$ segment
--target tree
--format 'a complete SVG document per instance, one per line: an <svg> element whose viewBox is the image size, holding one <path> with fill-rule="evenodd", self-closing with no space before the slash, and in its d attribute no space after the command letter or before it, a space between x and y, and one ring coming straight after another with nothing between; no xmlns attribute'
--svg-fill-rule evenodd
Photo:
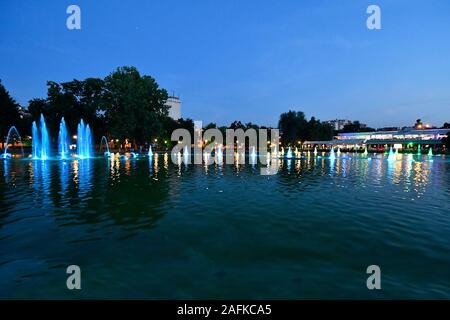
<svg viewBox="0 0 450 320"><path fill-rule="evenodd" d="M361 124L359 121L353 121L352 123L348 124L345 125L342 130L344 132L372 132L376 130L374 129Z"/></svg>
<svg viewBox="0 0 450 320"><path fill-rule="evenodd" d="M331 140L333 136L333 129L331 125L326 123L322 123L320 120L316 120L315 117L311 117L310 121L308 122L307 135L307 140L314 141L318 141Z"/></svg>
<svg viewBox="0 0 450 320"><path fill-rule="evenodd" d="M19 121L20 121L19 104L11 97L9 93L3 85L0 79L0 132L1 138L2 148L4 148L4 144L6 141L6 136L8 132L10 127L14 125L18 125Z"/></svg>
<svg viewBox="0 0 450 320"><path fill-rule="evenodd" d="M204 132L205 131L209 129L213 129L217 128L217 127L216 123L211 123L207 124L204 128Z"/></svg>
<svg viewBox="0 0 450 320"><path fill-rule="evenodd" d="M245 129L247 129L245 130L252 129L258 130L260 127L258 125L251 123L253 122L249 122L245 124Z"/></svg>
<svg viewBox="0 0 450 320"><path fill-rule="evenodd" d="M245 130L246 128L244 124L243 125L241 121L235 121L230 124L230 129L236 130L237 129L241 129Z"/></svg>
<svg viewBox="0 0 450 320"><path fill-rule="evenodd" d="M450 129L450 123L447 123L447 122L443 124L442 128L448 129L446 128Z"/></svg>
<svg viewBox="0 0 450 320"><path fill-rule="evenodd" d="M162 120L168 113L168 108L165 104L168 97L166 89L160 89L155 80L149 76L141 76L135 67L121 67L105 78L105 84L104 99L101 110L105 115L105 122L112 135L120 139L132 138L139 143L143 143L162 133Z"/></svg>
<svg viewBox="0 0 450 320"><path fill-rule="evenodd" d="M194 128L194 123L192 119L185 119L181 118L177 120L175 120L167 116L162 118L162 125L164 129L162 134L161 135L162 138L166 141L171 141L171 136L173 131L177 129L185 129L189 131L191 135L191 144L193 140Z"/></svg>
<svg viewBox="0 0 450 320"><path fill-rule="evenodd" d="M279 120L278 127L282 136L282 141L284 145L293 145L299 140L303 141L307 139L307 132L308 122L305 118L305 114L302 112L293 111L289 111L286 113L282 113Z"/></svg>
<svg viewBox="0 0 450 320"><path fill-rule="evenodd" d="M422 120L421 119L417 119L415 125L414 125L416 129L421 129L423 126Z"/></svg>
<svg viewBox="0 0 450 320"><path fill-rule="evenodd" d="M446 137L442 139L442 142L445 146L447 150L450 150L450 130L446 135Z"/></svg>

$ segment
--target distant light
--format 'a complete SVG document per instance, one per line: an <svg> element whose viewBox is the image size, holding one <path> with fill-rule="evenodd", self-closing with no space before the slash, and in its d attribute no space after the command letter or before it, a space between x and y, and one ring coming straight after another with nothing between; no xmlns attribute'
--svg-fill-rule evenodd
<svg viewBox="0 0 450 320"><path fill-rule="evenodd" d="M167 141L165 139L164 143L167 144Z"/></svg>
<svg viewBox="0 0 450 320"><path fill-rule="evenodd" d="M77 139L77 135L73 135L73 139Z"/></svg>
<svg viewBox="0 0 450 320"><path fill-rule="evenodd" d="M157 142L157 139L154 139L155 142Z"/></svg>

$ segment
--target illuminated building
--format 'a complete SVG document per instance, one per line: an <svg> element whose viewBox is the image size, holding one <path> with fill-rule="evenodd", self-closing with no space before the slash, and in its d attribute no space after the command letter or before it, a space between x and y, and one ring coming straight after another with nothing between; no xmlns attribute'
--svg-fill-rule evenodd
<svg viewBox="0 0 450 320"><path fill-rule="evenodd" d="M405 128L400 130L390 131L363 132L341 133L334 137L334 139L329 141L306 141L302 144L304 148L312 148L316 146L330 147L331 146L339 146L343 148L359 148L367 146L370 147L377 147L392 146L399 149L405 149L410 148L416 145L442 146L442 139L447 136L450 129L425 129Z"/></svg>

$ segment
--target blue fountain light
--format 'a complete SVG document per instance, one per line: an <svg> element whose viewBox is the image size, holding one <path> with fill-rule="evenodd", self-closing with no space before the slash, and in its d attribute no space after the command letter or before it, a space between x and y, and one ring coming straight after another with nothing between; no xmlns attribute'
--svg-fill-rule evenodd
<svg viewBox="0 0 450 320"><path fill-rule="evenodd" d="M333 146L330 152L330 157L329 155L330 160L335 160L336 158L335 152L334 150L334 146Z"/></svg>
<svg viewBox="0 0 450 320"><path fill-rule="evenodd" d="M389 150L388 159L386 160L390 161L394 161L396 157L395 153L393 151L392 145Z"/></svg>
<svg viewBox="0 0 450 320"><path fill-rule="evenodd" d="M6 146L4 152L2 156L3 159L6 159L11 157L11 154L7 152L10 143L10 139L14 137L14 133L16 135L21 146L22 157L24 154L23 147L21 137L16 127L14 126L12 126L9 130L7 136L6 142ZM11 141L14 142L14 140Z"/></svg>
<svg viewBox="0 0 450 320"><path fill-rule="evenodd" d="M61 159L65 159L68 157L69 153L69 143L68 134L64 117L62 117L60 124L58 140L58 151L60 155Z"/></svg>
<svg viewBox="0 0 450 320"><path fill-rule="evenodd" d="M291 147L288 147L288 152L287 150L286 157L287 159L291 159L292 158L292 154Z"/></svg>
<svg viewBox="0 0 450 320"><path fill-rule="evenodd" d="M154 155L152 149L151 145L150 147L149 145L148 156L151 157Z"/></svg>
<svg viewBox="0 0 450 320"><path fill-rule="evenodd" d="M90 158L92 155L92 140L91 131L89 125L85 125L85 124L82 118L79 124L78 123L77 131L77 135L78 139L77 144L77 149L78 157L83 158Z"/></svg>
<svg viewBox="0 0 450 320"><path fill-rule="evenodd" d="M105 144L106 150L104 153L105 156L110 156L111 154L109 149L109 145L105 136L102 136L100 144L100 151L101 153L103 143Z"/></svg>
<svg viewBox="0 0 450 320"><path fill-rule="evenodd" d="M45 121L44 117L41 113L40 122L41 144L41 159L44 160L48 159L50 155L50 141L48 132Z"/></svg>
<svg viewBox="0 0 450 320"><path fill-rule="evenodd" d="M48 133L47 128L45 122L44 116L41 114L40 118L39 127L35 121L32 124L32 151L33 159L44 160L48 159L50 155L50 142Z"/></svg>
<svg viewBox="0 0 450 320"><path fill-rule="evenodd" d="M35 121L33 121L32 126L32 151L33 159L39 159L40 155L40 136L39 131L37 125Z"/></svg>

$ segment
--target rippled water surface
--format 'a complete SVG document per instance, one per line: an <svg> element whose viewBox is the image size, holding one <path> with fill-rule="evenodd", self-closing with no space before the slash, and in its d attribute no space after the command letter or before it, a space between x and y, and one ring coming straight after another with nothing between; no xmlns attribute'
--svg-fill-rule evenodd
<svg viewBox="0 0 450 320"><path fill-rule="evenodd" d="M259 165L172 165L169 157L159 153L152 161L145 157L130 160L102 158L66 161L0 160L0 298L7 298L259 298L450 298L450 158L402 155L392 162L380 155L370 159L349 154L332 161L324 157L309 156L301 160L282 160L280 172L271 176L260 175ZM82 272L82 290L70 292L66 287L66 267L72 264L80 265ZM382 274L382 291L369 291L366 286L366 267L373 264L380 265Z"/></svg>

